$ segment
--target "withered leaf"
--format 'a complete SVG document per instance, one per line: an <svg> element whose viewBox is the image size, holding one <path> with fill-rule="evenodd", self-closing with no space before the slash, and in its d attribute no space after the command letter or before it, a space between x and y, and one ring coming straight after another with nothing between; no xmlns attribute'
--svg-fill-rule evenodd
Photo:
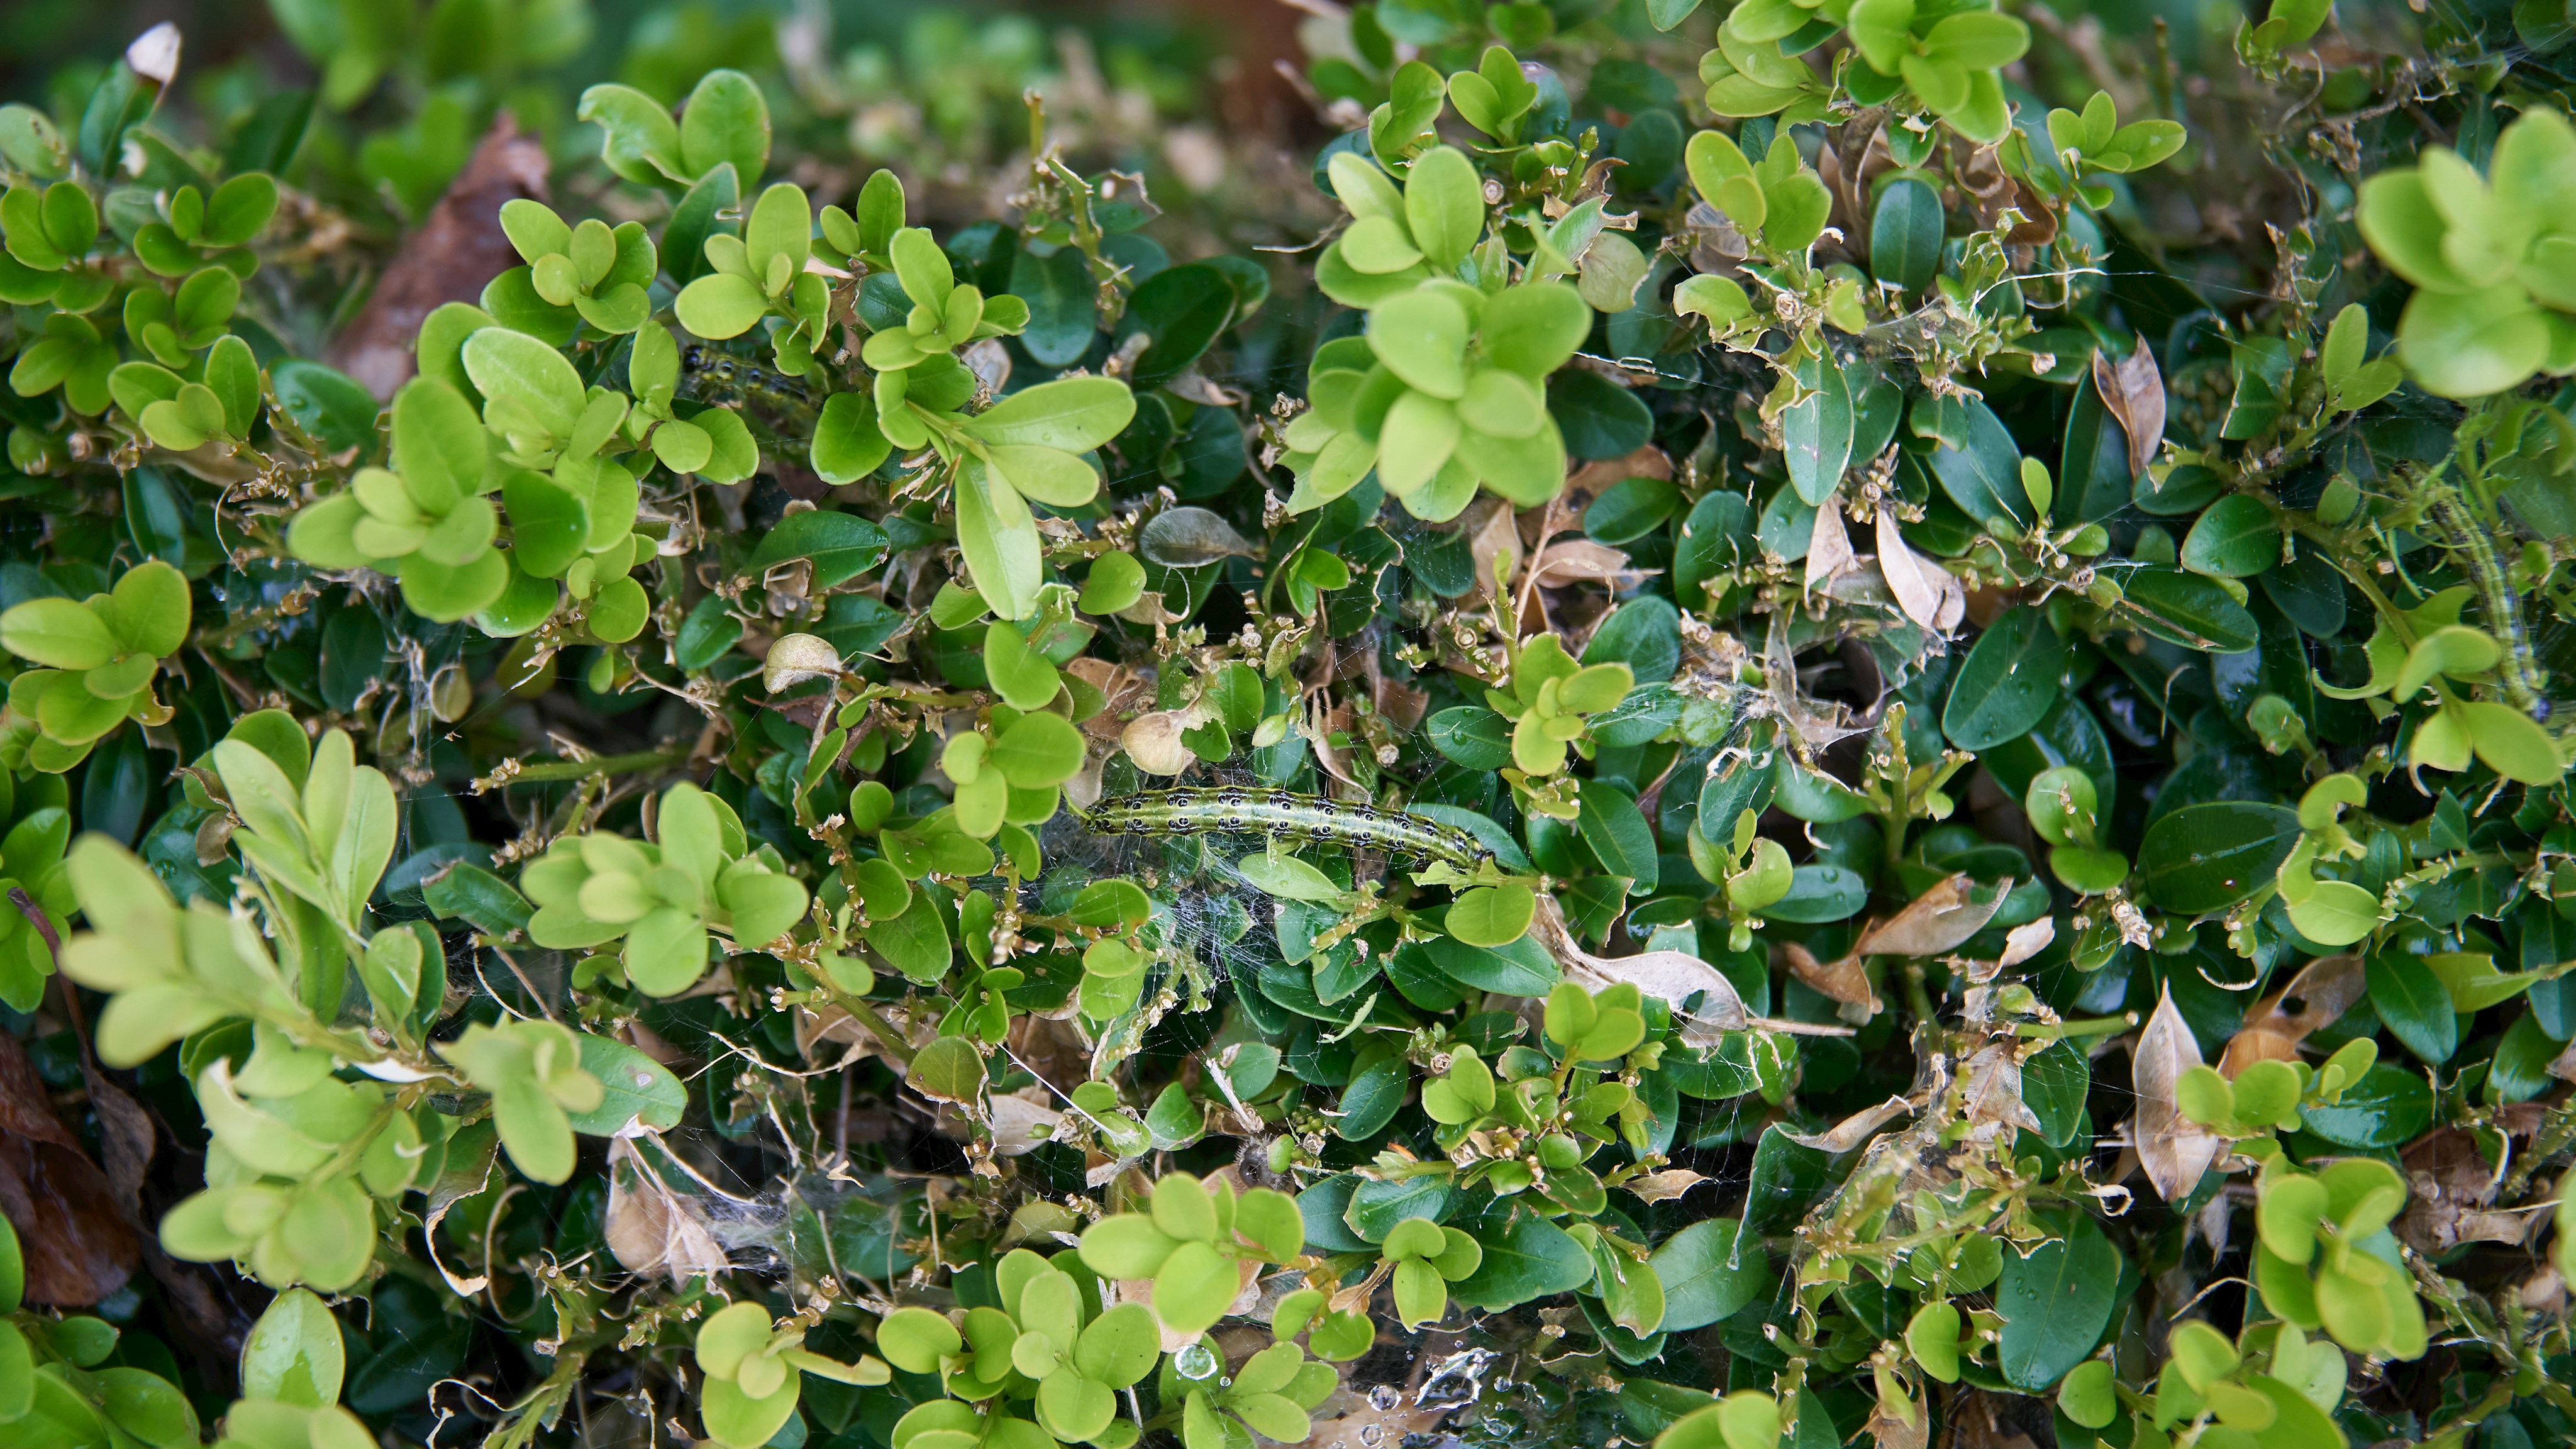
<svg viewBox="0 0 2576 1449"><path fill-rule="evenodd" d="M0 1031L0 1209L18 1234L24 1265L24 1299L29 1303L63 1307L91 1305L124 1286L139 1259L139 1244L106 1173L85 1155L77 1138L56 1118L41 1079L14 1035Z"/></svg>
<svg viewBox="0 0 2576 1449"><path fill-rule="evenodd" d="M1824 1132L1812 1134L1782 1134L1789 1140L1811 1149L1837 1154L1848 1152L1861 1145L1890 1120L1914 1111L1914 1104L1902 1097L1890 1097L1886 1101L1851 1115Z"/></svg>
<svg viewBox="0 0 2576 1449"><path fill-rule="evenodd" d="M1907 617L1926 629L1945 634L1960 624L1966 609L1965 591L1957 577L1918 554L1905 540L1891 510L1881 506L1876 515L1876 541L1880 571Z"/></svg>
<svg viewBox="0 0 2576 1449"><path fill-rule="evenodd" d="M2298 1045L2313 1032L2335 1021L2362 998L2366 991L2366 974L2362 958L2351 953L2314 959L2281 989L2259 1000L2247 1011L2242 1028L2228 1041L2217 1069L2232 1082L2245 1067L2259 1060L2296 1060Z"/></svg>
<svg viewBox="0 0 2576 1449"><path fill-rule="evenodd" d="M1955 949L1978 931L1996 914L2009 890L2009 882L1998 882L1985 899L1978 899L1976 883L1964 872L1947 877L1903 908L1895 916L1865 932L1853 950L1859 955L1888 954L1915 957L1933 956Z"/></svg>
<svg viewBox="0 0 2576 1449"><path fill-rule="evenodd" d="M1830 498L1816 512L1806 564L1805 587L1811 591L1818 588L1854 561L1854 551L1850 542L1838 498Z"/></svg>
<svg viewBox="0 0 2576 1449"><path fill-rule="evenodd" d="M2161 991L2158 1007L2141 1032L2133 1054L2133 1088L2137 1104L2132 1126L2132 1142L2155 1188L2167 1202L2178 1201L2189 1193L2222 1151L2220 1142L2179 1111L2175 1085L2188 1069L2203 1064L2197 1044L2166 988Z"/></svg>
<svg viewBox="0 0 2576 1449"><path fill-rule="evenodd" d="M1649 1203L1665 1201L1681 1197L1693 1187L1711 1180L1691 1170L1675 1168L1646 1174L1630 1179L1621 1185L1630 1193Z"/></svg>
<svg viewBox="0 0 2576 1449"><path fill-rule="evenodd" d="M1797 979L1831 999L1874 1016L1881 1006L1868 980L1861 955L1857 951L1830 963L1820 963L1801 943L1785 942L1774 947L1776 959L1783 961Z"/></svg>
<svg viewBox="0 0 2576 1449"><path fill-rule="evenodd" d="M2116 363L2097 350L2092 360L2093 381L2104 405L2121 425L2129 445L2129 462L2132 476L2144 474L2157 453L2165 427L2167 399L2159 370L2146 338L2141 336L2130 356Z"/></svg>
<svg viewBox="0 0 2576 1449"><path fill-rule="evenodd" d="M1201 507L1185 506L1165 510L1147 521L1139 533L1139 550L1147 560L1169 569L1208 565L1230 556L1256 557L1259 551L1219 515Z"/></svg>

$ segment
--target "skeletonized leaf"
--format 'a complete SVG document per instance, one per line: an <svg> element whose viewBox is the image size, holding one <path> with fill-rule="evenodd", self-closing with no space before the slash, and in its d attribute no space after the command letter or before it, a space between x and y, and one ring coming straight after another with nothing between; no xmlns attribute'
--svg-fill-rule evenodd
<svg viewBox="0 0 2576 1449"><path fill-rule="evenodd" d="M2133 1144L2159 1194L2170 1203L2187 1195L2219 1155L2222 1144L2179 1111L2175 1088L2185 1071L2203 1064L2197 1044L2166 988L2161 991L2158 1007L2140 1034L2133 1056L2133 1085L2137 1106L2132 1125Z"/></svg>

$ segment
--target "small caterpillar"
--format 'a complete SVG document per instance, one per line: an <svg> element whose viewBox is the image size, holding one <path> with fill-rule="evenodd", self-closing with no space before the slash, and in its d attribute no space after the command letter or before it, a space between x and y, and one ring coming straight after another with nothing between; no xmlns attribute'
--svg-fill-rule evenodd
<svg viewBox="0 0 2576 1449"><path fill-rule="evenodd" d="M2535 662L2517 594L2512 591L2490 535L2459 498L2456 489L2444 487L2432 494L2433 511L2469 564L2468 572L2479 595L2491 631L2502 645L2503 657L2499 671L2501 683L2515 706L2536 719L2547 720L2551 703L2541 694L2546 679Z"/></svg>
<svg viewBox="0 0 2576 1449"><path fill-rule="evenodd" d="M1408 813L1350 804L1284 790L1186 787L1137 793L1101 801L1083 817L1090 830L1103 834L1153 836L1231 833L1266 835L1302 843L1364 849L1473 871L1494 856L1467 831Z"/></svg>
<svg viewBox="0 0 2576 1449"><path fill-rule="evenodd" d="M683 350L680 395L701 402L716 404L739 402L763 415L745 421L764 422L779 441L810 436L820 411L818 402L799 381L705 346L695 343Z"/></svg>

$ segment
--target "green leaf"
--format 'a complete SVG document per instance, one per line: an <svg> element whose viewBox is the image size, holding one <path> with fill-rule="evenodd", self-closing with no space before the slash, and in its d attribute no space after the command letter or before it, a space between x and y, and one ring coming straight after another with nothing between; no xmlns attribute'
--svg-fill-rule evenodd
<svg viewBox="0 0 2576 1449"><path fill-rule="evenodd" d="M971 1044L959 1036L940 1037L922 1048L913 1061L908 1081L924 1094L938 1100L965 1103L978 1099L987 1076L984 1063Z"/></svg>
<svg viewBox="0 0 2576 1449"><path fill-rule="evenodd" d="M1657 1247L1650 1262L1663 1287L1666 1305L1660 1328L1678 1333L1725 1320L1772 1288L1770 1263L1759 1241L1743 1234L1738 1219L1712 1218L1696 1222L1673 1234Z"/></svg>
<svg viewBox="0 0 2576 1449"><path fill-rule="evenodd" d="M1820 508L1838 486L1851 455L1854 432L1853 401L1842 369L1828 354L1803 357L1790 371L1800 387L1810 390L1808 396L1783 411L1780 418L1785 459L1790 479L1801 500Z"/></svg>
<svg viewBox="0 0 2576 1449"><path fill-rule="evenodd" d="M1534 380L1545 378L1565 364L1589 334L1594 314L1575 289L1561 282L1541 281L1512 286L1486 299L1477 323L1480 346L1486 361Z"/></svg>
<svg viewBox="0 0 2576 1449"><path fill-rule="evenodd" d="M866 572L886 556L887 538L879 526L856 514L816 509L790 514L766 534L744 565L743 572L754 577L779 564L800 558L812 564L811 588L819 590L842 584Z"/></svg>
<svg viewBox="0 0 2576 1449"><path fill-rule="evenodd" d="M2121 580L2125 600L2146 632L2187 647L2220 654L2244 653L2258 647L2261 633L2252 615L2214 580L2172 568L2148 567L2135 570Z"/></svg>
<svg viewBox="0 0 2576 1449"><path fill-rule="evenodd" d="M699 80L681 110L678 151L683 178L700 178L717 165L731 163L745 189L757 182L765 168L770 149L771 129L766 103L759 86L749 77L732 69L710 70Z"/></svg>
<svg viewBox="0 0 2576 1449"><path fill-rule="evenodd" d="M1561 977L1552 956L1527 936L1500 948L1475 946L1448 936L1422 944L1422 948L1432 965L1445 977L1471 988L1517 996L1545 996Z"/></svg>
<svg viewBox="0 0 2576 1449"><path fill-rule="evenodd" d="M1941 728L1957 748L1982 751L2023 735L2038 724L2059 699L2066 662L2066 648L2039 609L2010 610L1981 635L1957 673L1944 708Z"/></svg>
<svg viewBox="0 0 2576 1449"><path fill-rule="evenodd" d="M1444 929L1452 936L1470 946L1493 948L1509 945L1525 936L1535 916L1536 894L1529 886L1517 883L1472 888L1459 894L1444 920Z"/></svg>
<svg viewBox="0 0 2576 1449"><path fill-rule="evenodd" d="M1457 298L1447 291L1427 286L1397 294L1369 312L1366 327L1367 340L1380 361L1404 383L1432 397L1454 401L1465 391L1465 360L1470 331L1469 317Z"/></svg>
<svg viewBox="0 0 2576 1449"><path fill-rule="evenodd" d="M1635 802L1615 789L1596 784L1584 789L1578 802L1578 831L1608 874L1629 878L1636 893L1651 893L1659 879L1659 865L1654 834Z"/></svg>
<svg viewBox="0 0 2576 1449"><path fill-rule="evenodd" d="M317 1407L338 1403L345 1366L342 1332L330 1309L308 1290L298 1287L277 1295L266 1308L242 1345L240 1367L242 1393L247 1397Z"/></svg>
<svg viewBox="0 0 2576 1449"><path fill-rule="evenodd" d="M1061 716L1049 713L1030 713L1003 730L991 746L987 760L1018 790L1050 789L1069 779L1081 769L1085 748L1080 732Z"/></svg>
<svg viewBox="0 0 2576 1449"><path fill-rule="evenodd" d="M732 339L750 330L768 311L768 299L752 281L729 273L711 272L687 284L675 301L675 314L680 324L695 336L712 340Z"/></svg>
<svg viewBox="0 0 2576 1449"><path fill-rule="evenodd" d="M2023 527L2033 521L2029 503L2021 484L2019 447L2001 421L1981 399L1964 404L1964 445L1956 446L1945 440L1934 452L1930 466L1943 489L1974 522L2004 519Z"/></svg>
<svg viewBox="0 0 2576 1449"><path fill-rule="evenodd" d="M2230 800L2187 806L2162 817L2149 827L2139 851L2138 862L2146 894L2163 907L2190 916L2224 910L2272 883L2275 872L2301 835L2296 812L2281 806Z"/></svg>
<svg viewBox="0 0 2576 1449"><path fill-rule="evenodd" d="M460 353L467 373L487 401L506 397L524 408L558 441L571 437L587 400L580 377L559 351L534 337L504 327L480 329L467 337ZM400 422L398 403L397 432L397 468L410 475L399 454ZM442 420L437 426L439 437L448 438L452 425ZM453 449L462 445L452 441L438 445Z"/></svg>
<svg viewBox="0 0 2576 1449"><path fill-rule="evenodd" d="M1576 458L1603 459L1623 457L1646 445L1653 433L1653 413L1634 392L1593 371L1572 371L1555 376L1547 387L1547 408L1561 435L1566 453Z"/></svg>
<svg viewBox="0 0 2576 1449"><path fill-rule="evenodd" d="M1026 618L1035 610L1037 591L1045 573L1038 530L1025 502L1006 481L990 473L978 459L969 458L959 467L955 489L957 538L974 586L999 617L1016 620Z"/></svg>
<svg viewBox="0 0 2576 1449"><path fill-rule="evenodd" d="M779 182L765 189L753 208L742 237L754 277L770 278L774 258L787 258L790 276L801 273L808 256L808 243L812 230L812 207L804 191L793 183Z"/></svg>
<svg viewBox="0 0 2576 1449"><path fill-rule="evenodd" d="M2253 495L2233 494L2222 498L2202 513L2181 545L2181 562L2194 573L2242 579L2260 574L2281 562L2280 525L2269 508Z"/></svg>
<svg viewBox="0 0 2576 1449"><path fill-rule="evenodd" d="M2503 703L2471 700L2460 707L2471 745L2480 761L2504 777L2533 787L2556 784L2564 769L2557 743L2532 717Z"/></svg>
<svg viewBox="0 0 2576 1449"><path fill-rule="evenodd" d="M687 1091L674 1074L644 1052L613 1039L589 1033L578 1033L581 1068L599 1080L604 1091L598 1107L568 1114L574 1131L594 1136L614 1136L636 1123L661 1132L679 1125L687 1104Z"/></svg>
<svg viewBox="0 0 2576 1449"><path fill-rule="evenodd" d="M2077 1214L2063 1236L2038 1245L2025 1257L2007 1253L1995 1293L1996 1307L2005 1320L1998 1343L1998 1364L2007 1383L2033 1393L2048 1387L2091 1354L2110 1320L2123 1267L2120 1253L2086 1215Z"/></svg>
<svg viewBox="0 0 2576 1449"><path fill-rule="evenodd" d="M1124 383L1112 378L1088 377L1049 381L1012 394L966 422L965 431L971 436L993 445L1047 447L1078 454L1097 448L1124 430L1135 415L1135 398Z"/></svg>
<svg viewBox="0 0 2576 1449"><path fill-rule="evenodd" d="M1150 389L1184 373L1237 315L1236 287L1222 268L1205 263L1168 268L1145 280L1131 295L1121 326L1124 332L1142 331L1151 343L1136 359L1129 375L1135 388Z"/></svg>
<svg viewBox="0 0 2576 1449"><path fill-rule="evenodd" d="M2308 1130L2340 1146L2367 1150L2394 1148L2415 1140L2431 1123L2434 1105L2432 1091L2418 1069L2411 1070L2392 1063L2378 1063L2356 1083L2347 1087L2337 1103L2302 1106L2300 1116Z"/></svg>
<svg viewBox="0 0 2576 1449"><path fill-rule="evenodd" d="M1413 161L1404 190L1405 217L1414 242L1437 273L1453 271L1473 247L1484 227L1483 183L1471 161L1454 147L1437 145Z"/></svg>
<svg viewBox="0 0 2576 1449"><path fill-rule="evenodd" d="M1006 622L994 621L988 624L982 653L987 678L1006 703L1019 710L1038 711L1053 701L1062 686L1058 672L1050 661L1030 648L1021 632Z"/></svg>
<svg viewBox="0 0 2576 1449"><path fill-rule="evenodd" d="M590 539L591 523L587 501L543 475L515 467L503 475L503 499L511 520L513 555L519 567L532 577L555 578L575 559L582 556Z"/></svg>
<svg viewBox="0 0 2576 1449"><path fill-rule="evenodd" d="M1880 282L1893 284L1909 292L1919 292L1930 285L1937 271L1944 238L1945 218L1936 193L1924 181L1904 176L1887 184L1881 192L1872 215L1869 258L1872 275Z"/></svg>
<svg viewBox="0 0 2576 1449"><path fill-rule="evenodd" d="M2022 1063L2022 1098L2040 1124L2040 1136L2054 1147L2065 1148L2073 1139L2082 1117L2091 1078L2088 1060L2071 1042L2061 1037Z"/></svg>
<svg viewBox="0 0 2576 1449"><path fill-rule="evenodd" d="M1582 1246L1562 1229L1542 1218L1510 1207L1498 1207L1505 1220L1499 1228L1489 1224L1469 1230L1483 1252L1477 1271L1449 1287L1449 1296L1468 1306L1495 1312L1533 1300L1575 1290L1593 1279L1595 1265Z"/></svg>
<svg viewBox="0 0 2576 1449"><path fill-rule="evenodd" d="M84 670L102 667L123 651L119 639L97 612L67 598L40 598L21 603L0 614L0 645L37 664L59 669Z"/></svg>
<svg viewBox="0 0 2576 1449"><path fill-rule="evenodd" d="M1307 901L1332 901L1341 899L1347 892L1315 866L1294 856L1255 853L1239 857L1235 867L1242 877L1266 893L1280 898Z"/></svg>
<svg viewBox="0 0 2576 1449"><path fill-rule="evenodd" d="M2387 1029L2420 1060L2437 1067L2450 1059L2458 1048L2458 1021L2449 992L2421 958L2400 950L2374 952L2366 962L2366 979L2370 1003Z"/></svg>
<svg viewBox="0 0 2576 1449"><path fill-rule="evenodd" d="M1474 771L1496 771L1511 763L1511 722L1493 711L1479 706L1461 705L1434 713L1426 723L1427 738L1434 748L1451 761Z"/></svg>
<svg viewBox="0 0 2576 1449"><path fill-rule="evenodd" d="M878 425L872 393L865 391L843 391L826 398L810 447L809 462L824 481L835 485L853 482L875 471L890 454L892 446Z"/></svg>
<svg viewBox="0 0 2576 1449"><path fill-rule="evenodd" d="M424 902L432 914L442 919L460 919L486 935L503 936L524 928L535 910L520 893L484 867L462 860L422 885Z"/></svg>

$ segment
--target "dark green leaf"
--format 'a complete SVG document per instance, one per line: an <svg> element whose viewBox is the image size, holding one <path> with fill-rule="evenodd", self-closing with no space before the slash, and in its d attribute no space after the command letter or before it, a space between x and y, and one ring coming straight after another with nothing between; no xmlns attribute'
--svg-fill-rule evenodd
<svg viewBox="0 0 2576 1449"><path fill-rule="evenodd" d="M2026 733L2044 717L2059 698L2066 651L2041 609L2014 609L2003 615L1980 636L1955 676L1942 719L1943 731L1958 748L1973 751L1985 750Z"/></svg>
<svg viewBox="0 0 2576 1449"><path fill-rule="evenodd" d="M1652 436L1654 417L1643 400L1605 376L1573 368L1556 374L1546 381L1546 403L1562 434L1567 455L1579 459L1621 458L1644 446Z"/></svg>
<svg viewBox="0 0 2576 1449"><path fill-rule="evenodd" d="M2295 810L2247 801L2219 801L2183 808L2161 818L2147 831L2137 860L2148 896L2170 910L2193 916L2223 910L2273 882L2274 874L2301 834Z"/></svg>
<svg viewBox="0 0 2576 1449"><path fill-rule="evenodd" d="M423 899L431 913L443 919L460 919L484 934L500 937L524 927L534 908L512 887L484 867L460 860L443 874L423 884Z"/></svg>
<svg viewBox="0 0 2576 1449"><path fill-rule="evenodd" d="M854 514L813 510L789 515L771 530L745 564L744 572L756 575L772 565L801 557L813 561L812 586L818 589L848 581L874 566L886 555L886 537L875 524Z"/></svg>
<svg viewBox="0 0 2576 1449"><path fill-rule="evenodd" d="M1477 1272L1450 1287L1450 1296L1467 1306L1494 1311L1578 1288L1592 1279L1595 1265L1580 1244L1561 1229L1542 1218L1507 1207L1510 1218L1500 1230L1489 1224L1473 1232L1483 1253Z"/></svg>
<svg viewBox="0 0 2576 1449"><path fill-rule="evenodd" d="M2431 1124L2434 1105L2431 1089L2419 1071L2382 1060L2358 1082L2346 1088L2337 1104L2302 1107L2301 1117L2308 1130L2338 1145L2362 1149L2394 1148L2412 1141Z"/></svg>
<svg viewBox="0 0 2576 1449"><path fill-rule="evenodd" d="M2384 1025L2419 1059L2436 1067L2449 1060L2458 1048L2458 1021L2450 994L2432 970L2419 958L2398 949L2375 953L2367 960L2366 975L2370 1003Z"/></svg>
<svg viewBox="0 0 2576 1449"><path fill-rule="evenodd" d="M1481 706L1463 705L1439 711L1431 716L1426 725L1428 741L1446 758L1471 770L1497 771L1511 763L1510 734L1512 725L1503 716Z"/></svg>
<svg viewBox="0 0 2576 1449"><path fill-rule="evenodd" d="M2005 1320L1998 1345L1999 1364L2006 1382L2030 1392L2047 1388L2092 1353L2110 1319L2122 1273L2122 1256L2087 1216L2076 1216L2065 1236L2039 1245L2025 1258L2007 1252L1995 1293L1996 1308Z"/></svg>
<svg viewBox="0 0 2576 1449"><path fill-rule="evenodd" d="M2040 1136L2053 1147L2064 1148L2071 1142L2081 1119L2090 1082L2090 1066L2082 1051L2063 1037L2022 1062L2022 1099L2040 1123Z"/></svg>
<svg viewBox="0 0 2576 1449"><path fill-rule="evenodd" d="M1657 1247L1650 1262L1665 1291L1666 1310L1660 1326L1663 1331L1680 1332L1721 1321L1763 1294L1771 1285L1770 1263L1759 1241L1741 1233L1741 1223L1729 1218L1708 1218L1685 1227Z"/></svg>

